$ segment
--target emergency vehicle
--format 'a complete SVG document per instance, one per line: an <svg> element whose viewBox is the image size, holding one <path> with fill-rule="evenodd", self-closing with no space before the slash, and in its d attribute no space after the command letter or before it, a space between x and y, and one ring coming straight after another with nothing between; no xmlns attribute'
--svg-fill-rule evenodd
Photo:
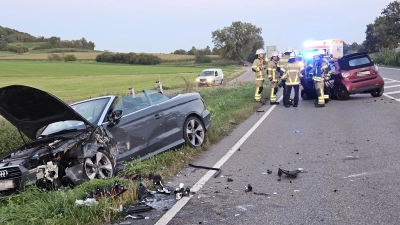
<svg viewBox="0 0 400 225"><path fill-rule="evenodd" d="M343 40L335 39L331 39L327 40L318 40L308 41L304 42L303 47L304 45L304 54L307 59L309 59L313 58L313 53L321 49L325 51L326 55L330 58L334 58L338 59L343 57Z"/></svg>

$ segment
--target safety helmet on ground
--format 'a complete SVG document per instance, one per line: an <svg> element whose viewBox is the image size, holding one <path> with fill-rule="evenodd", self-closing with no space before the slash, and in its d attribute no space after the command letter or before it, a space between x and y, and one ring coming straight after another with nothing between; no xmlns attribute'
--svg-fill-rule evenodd
<svg viewBox="0 0 400 225"><path fill-rule="evenodd" d="M289 58L296 58L296 54L293 52L291 53L290 54Z"/></svg>
<svg viewBox="0 0 400 225"><path fill-rule="evenodd" d="M284 51L286 52L290 52L288 53L293 52L293 49L289 47Z"/></svg>
<svg viewBox="0 0 400 225"><path fill-rule="evenodd" d="M273 51L271 55L271 57L276 57L274 56L279 57L279 52L277 51Z"/></svg>
<svg viewBox="0 0 400 225"><path fill-rule="evenodd" d="M318 51L319 56L320 55L325 55L326 54L324 50L320 49Z"/></svg>
<svg viewBox="0 0 400 225"><path fill-rule="evenodd" d="M256 51L256 55L263 54L264 54L264 50L263 49L259 49Z"/></svg>

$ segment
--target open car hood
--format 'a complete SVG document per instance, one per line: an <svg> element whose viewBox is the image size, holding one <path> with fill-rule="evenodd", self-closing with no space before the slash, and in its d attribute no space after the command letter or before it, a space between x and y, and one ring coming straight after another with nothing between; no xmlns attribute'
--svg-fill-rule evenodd
<svg viewBox="0 0 400 225"><path fill-rule="evenodd" d="M29 138L33 140L36 139L37 132L43 127L55 122L71 120L81 121L90 126L92 126L89 122L67 104L53 95L51 94L35 88L21 85L13 85L0 88L0 115L1 115L16 127Z"/></svg>

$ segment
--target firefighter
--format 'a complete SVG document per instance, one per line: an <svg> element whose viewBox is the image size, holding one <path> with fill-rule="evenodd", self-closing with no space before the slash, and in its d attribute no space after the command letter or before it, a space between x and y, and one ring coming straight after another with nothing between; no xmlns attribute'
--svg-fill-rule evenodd
<svg viewBox="0 0 400 225"><path fill-rule="evenodd" d="M276 101L276 95L278 91L278 82L280 74L278 70L279 53L277 51L273 51L270 60L268 64L267 72L268 78L270 82L271 89L270 102L271 105L279 105L279 102Z"/></svg>
<svg viewBox="0 0 400 225"><path fill-rule="evenodd" d="M282 58L280 60L279 58L278 71L279 71L282 76L286 71L282 70L282 69L287 62L288 62L290 55L293 51L293 49L289 47L285 51ZM290 104L290 102L285 102L287 98L285 98L286 94L286 90L285 92L286 87L285 80L283 80L281 79L278 86L281 87L283 87L283 105Z"/></svg>
<svg viewBox="0 0 400 225"><path fill-rule="evenodd" d="M290 107L289 100L291 94L292 86L294 90L294 98L293 107L297 107L298 106L299 98L299 89L301 85L300 79L302 76L301 72L302 73L304 69L304 65L303 63L298 61L294 52L292 52L289 57L288 61L283 67L286 72L285 73L282 77L282 80L285 80L286 88L286 93L284 96L286 104L285 107L288 108Z"/></svg>
<svg viewBox="0 0 400 225"><path fill-rule="evenodd" d="M324 94L325 103L327 103L329 102L331 93L329 80L331 79L331 72L329 64L329 62L324 56L326 55L324 50L318 50L318 54L320 54L320 57L323 62L324 67L323 71L324 89Z"/></svg>
<svg viewBox="0 0 400 225"><path fill-rule="evenodd" d="M314 56L314 60L313 65L314 74L313 78L315 85L316 93L318 97L316 104L315 102L315 107L319 108L320 107L325 107L325 98L324 91L325 81L324 74L327 73L328 68L328 64L322 59L320 52L316 52Z"/></svg>
<svg viewBox="0 0 400 225"><path fill-rule="evenodd" d="M255 101L258 102L262 103L261 100L261 94L263 90L263 88L265 77L265 67L263 63L264 63L264 53L263 49L258 49L256 52L256 57L257 57L254 61L252 67L252 71L256 72L255 73L255 80L256 86L255 97Z"/></svg>

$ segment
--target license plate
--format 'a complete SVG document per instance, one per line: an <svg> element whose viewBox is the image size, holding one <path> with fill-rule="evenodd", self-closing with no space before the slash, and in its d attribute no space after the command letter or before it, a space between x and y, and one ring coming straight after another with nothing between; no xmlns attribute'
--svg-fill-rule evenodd
<svg viewBox="0 0 400 225"><path fill-rule="evenodd" d="M365 76L370 75L370 71L365 71L361 72L357 72L357 76Z"/></svg>
<svg viewBox="0 0 400 225"><path fill-rule="evenodd" d="M13 180L0 180L0 191L2 191L15 188L15 186Z"/></svg>

